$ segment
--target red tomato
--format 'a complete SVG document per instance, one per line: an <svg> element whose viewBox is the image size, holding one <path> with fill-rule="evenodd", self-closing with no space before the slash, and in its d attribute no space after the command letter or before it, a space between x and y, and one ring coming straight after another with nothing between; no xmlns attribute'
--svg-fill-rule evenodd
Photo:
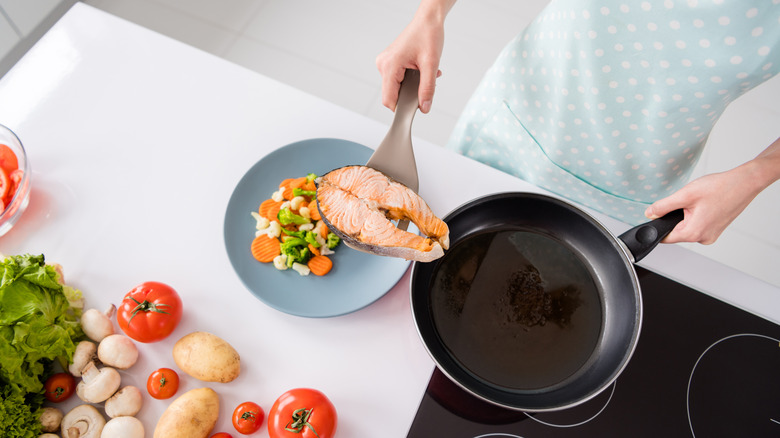
<svg viewBox="0 0 780 438"><path fill-rule="evenodd" d="M8 175L14 170L18 169L18 159L16 155L12 149L8 146L4 144L0 144L0 168L4 169Z"/></svg>
<svg viewBox="0 0 780 438"><path fill-rule="evenodd" d="M149 375L147 382L147 390L152 397L158 399L167 399L173 396L177 392L179 385L179 376L174 370L167 368L160 368Z"/></svg>
<svg viewBox="0 0 780 438"><path fill-rule="evenodd" d="M233 413L232 421L235 428L240 434L248 435L258 431L262 425L265 415L261 407L255 403L251 402L244 402L237 406Z"/></svg>
<svg viewBox="0 0 780 438"><path fill-rule="evenodd" d="M20 186L24 171L20 169L17 169L10 172L8 176L9 182L8 190L3 201L6 206L10 204L13 198Z"/></svg>
<svg viewBox="0 0 780 438"><path fill-rule="evenodd" d="M224 432L220 432L211 436L210 438L233 438L232 435L229 434Z"/></svg>
<svg viewBox="0 0 780 438"><path fill-rule="evenodd" d="M70 373L61 372L53 375L47 379L44 385L46 399L52 402L61 402L69 398L74 393L76 386L75 378Z"/></svg>
<svg viewBox="0 0 780 438"><path fill-rule="evenodd" d="M8 174L7 174L6 170L0 167L0 199L5 198L9 191L11 185L11 181Z"/></svg>
<svg viewBox="0 0 780 438"><path fill-rule="evenodd" d="M323 393L317 390L305 388L291 390L283 394L276 400L269 413L268 422L268 430L271 438L333 438L337 425L337 415L335 407Z"/></svg>
<svg viewBox="0 0 780 438"><path fill-rule="evenodd" d="M182 302L177 292L168 285L157 282L146 282L137 286L126 294L117 312L117 321L119 326L128 336L137 341L145 343L160 341L170 335L181 320L182 314Z"/></svg>

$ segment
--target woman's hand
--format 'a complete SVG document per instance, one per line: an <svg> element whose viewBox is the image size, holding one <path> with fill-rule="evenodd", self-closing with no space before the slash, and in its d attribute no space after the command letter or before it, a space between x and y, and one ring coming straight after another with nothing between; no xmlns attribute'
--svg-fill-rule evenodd
<svg viewBox="0 0 780 438"><path fill-rule="evenodd" d="M780 178L780 138L755 159L734 169L721 173L706 175L691 182L673 194L652 204L644 214L649 218L654 219L680 208L684 209L684 218L663 241L664 243L695 242L706 244L713 244L726 228L749 204L761 191Z"/></svg>
<svg viewBox="0 0 780 438"><path fill-rule="evenodd" d="M422 113L427 113L430 109L435 89L436 78L440 76L439 64L443 50L444 40L444 21L455 0L425 0L421 4L412 20L392 44L376 57L376 65L382 77L382 104L395 112L401 80L402 82L406 69L416 69L420 71L420 83L418 91L419 107Z"/></svg>

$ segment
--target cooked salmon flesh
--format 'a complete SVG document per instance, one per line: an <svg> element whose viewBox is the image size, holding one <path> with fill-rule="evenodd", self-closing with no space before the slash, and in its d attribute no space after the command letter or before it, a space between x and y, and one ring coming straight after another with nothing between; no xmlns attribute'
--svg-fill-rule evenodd
<svg viewBox="0 0 780 438"><path fill-rule="evenodd" d="M317 203L321 216L328 226L350 245L370 253L424 262L432 261L442 256L449 245L449 231L447 225L435 215L422 198L409 188L391 179L379 171L366 166L346 166L330 172L317 179ZM405 231L396 227L392 220L408 220L415 224L424 236Z"/></svg>

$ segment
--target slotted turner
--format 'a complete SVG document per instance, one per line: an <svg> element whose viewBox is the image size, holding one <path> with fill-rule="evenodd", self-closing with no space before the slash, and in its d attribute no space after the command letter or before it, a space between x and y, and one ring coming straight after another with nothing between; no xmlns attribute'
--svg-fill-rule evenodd
<svg viewBox="0 0 780 438"><path fill-rule="evenodd" d="M418 175L411 137L411 125L419 105L418 94L420 75L418 70L407 69L399 90L399 95L393 121L385 137L369 159L366 165L379 171L417 192L419 187ZM408 226L408 221L399 221L397 227L405 231Z"/></svg>

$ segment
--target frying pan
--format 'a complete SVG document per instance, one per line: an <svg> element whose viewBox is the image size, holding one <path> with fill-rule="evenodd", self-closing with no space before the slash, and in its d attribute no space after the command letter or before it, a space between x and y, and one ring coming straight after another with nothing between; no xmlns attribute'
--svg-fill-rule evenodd
<svg viewBox="0 0 780 438"><path fill-rule="evenodd" d="M455 383L478 398L503 407L531 412L559 410L575 406L593 398L615 381L630 360L638 340L642 318L642 303L639 283L633 264L649 253L683 218L682 209L631 229L618 238L587 213L565 201L539 194L512 192L486 196L464 204L444 218L450 229L451 248L441 259L427 263L414 262L411 277L411 307L419 335L438 368Z"/></svg>

